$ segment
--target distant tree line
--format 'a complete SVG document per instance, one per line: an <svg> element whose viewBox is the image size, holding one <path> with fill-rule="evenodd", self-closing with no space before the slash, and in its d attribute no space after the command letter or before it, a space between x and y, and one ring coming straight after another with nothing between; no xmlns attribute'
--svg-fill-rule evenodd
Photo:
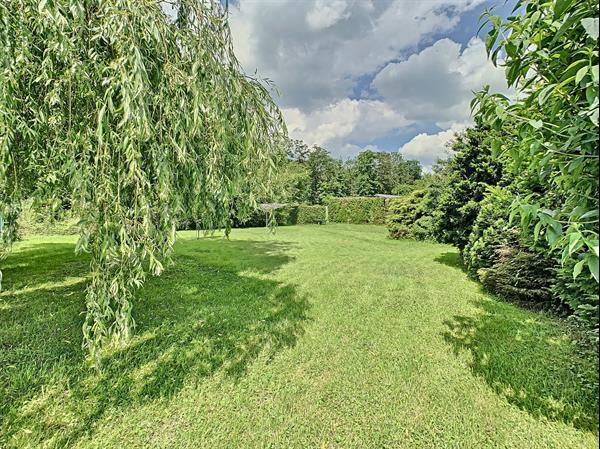
<svg viewBox="0 0 600 449"><path fill-rule="evenodd" d="M279 181L281 198L285 201L299 203L322 204L325 198L329 196L339 197L348 196L371 196L377 194L396 194L411 190L413 185L422 178L422 170L419 162L415 160L405 160L400 153L377 152L369 150L361 151L356 158L347 160L336 159L324 148L317 145L310 147L301 140L287 139L284 150L285 154L282 163L283 167Z"/></svg>

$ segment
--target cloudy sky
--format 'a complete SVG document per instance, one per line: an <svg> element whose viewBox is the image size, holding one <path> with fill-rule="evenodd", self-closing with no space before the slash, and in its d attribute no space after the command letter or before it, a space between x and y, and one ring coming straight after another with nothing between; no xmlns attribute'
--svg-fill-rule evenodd
<svg viewBox="0 0 600 449"><path fill-rule="evenodd" d="M445 144L455 132L470 123L469 103L473 92L487 83L495 90L506 91L503 73L487 60L483 41L476 36L479 14L495 2L479 0L240 0L230 4L230 20L236 53L246 72L273 79L282 94L276 99L285 116L290 135L311 144L323 145L336 157L349 158L365 148L387 151L401 151L406 158L419 160L427 167L445 153ZM511 7L498 0L500 15L508 15Z"/></svg>

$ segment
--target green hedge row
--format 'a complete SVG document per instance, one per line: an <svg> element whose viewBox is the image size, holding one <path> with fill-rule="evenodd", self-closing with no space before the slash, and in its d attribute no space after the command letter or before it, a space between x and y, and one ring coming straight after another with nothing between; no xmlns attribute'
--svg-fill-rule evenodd
<svg viewBox="0 0 600 449"><path fill-rule="evenodd" d="M300 224L319 224L327 222L327 207L322 205L312 205L298 204L300 205L290 204L274 210L274 216L277 226L284 226ZM261 210L257 210L251 217L243 222L234 223L234 227L263 227L266 225L265 212Z"/></svg>
<svg viewBox="0 0 600 449"><path fill-rule="evenodd" d="M325 199L325 204L329 209L329 222L361 224L384 224L386 220L387 203L385 198L371 197L330 197Z"/></svg>
<svg viewBox="0 0 600 449"><path fill-rule="evenodd" d="M306 205L302 204L297 206L296 205L297 214L296 218L296 222L290 224L317 224L326 223L328 220L328 210L327 206L319 205Z"/></svg>
<svg viewBox="0 0 600 449"><path fill-rule="evenodd" d="M370 197L329 197L325 199L324 205L310 205L302 204L285 206L274 211L275 219L278 226L301 224L313 224L331 222L361 224L385 224L386 220L388 202L386 198ZM265 226L265 212L257 210L249 219L242 223L237 223L234 227L258 227Z"/></svg>

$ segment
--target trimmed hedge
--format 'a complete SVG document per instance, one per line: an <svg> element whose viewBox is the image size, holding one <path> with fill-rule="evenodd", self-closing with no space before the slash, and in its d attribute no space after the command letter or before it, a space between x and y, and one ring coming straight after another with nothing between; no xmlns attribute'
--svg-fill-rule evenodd
<svg viewBox="0 0 600 449"><path fill-rule="evenodd" d="M311 205L299 204L301 205L295 206L297 211L296 222L291 224L319 224L326 223L328 220L327 214L328 216L327 206L321 205Z"/></svg>
<svg viewBox="0 0 600 449"><path fill-rule="evenodd" d="M277 226L286 226L300 224L318 224L327 222L327 207L322 205L313 205L299 204L301 205L290 204L274 210L274 216ZM261 210L256 210L249 218L243 222L238 222L234 223L234 227L240 228L253 227L264 227L266 223L265 218L265 212Z"/></svg>
<svg viewBox="0 0 600 449"><path fill-rule="evenodd" d="M329 209L329 222L361 224L384 224L387 212L387 203L385 198L371 197L329 197L325 199L325 204Z"/></svg>

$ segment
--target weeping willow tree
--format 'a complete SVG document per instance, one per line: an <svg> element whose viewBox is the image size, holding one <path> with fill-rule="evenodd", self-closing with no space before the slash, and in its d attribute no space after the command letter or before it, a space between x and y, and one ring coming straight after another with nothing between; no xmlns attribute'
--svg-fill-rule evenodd
<svg viewBox="0 0 600 449"><path fill-rule="evenodd" d="M243 73L233 51L226 13L218 2L195 0L160 2L153 0L5 0L0 3L0 201L2 253L6 254L17 235L17 219L23 199L30 198L53 213L67 207L80 218L77 251L91 254L90 279L86 295L87 312L83 329L84 345L95 358L106 344L127 340L134 326L132 310L136 289L141 286L148 274L159 275L174 246L178 216L192 217L206 229L225 228L228 232L234 208L238 216L249 213L256 205L255 197L267 196L280 141L286 131L279 111L271 98L269 85Z"/></svg>

